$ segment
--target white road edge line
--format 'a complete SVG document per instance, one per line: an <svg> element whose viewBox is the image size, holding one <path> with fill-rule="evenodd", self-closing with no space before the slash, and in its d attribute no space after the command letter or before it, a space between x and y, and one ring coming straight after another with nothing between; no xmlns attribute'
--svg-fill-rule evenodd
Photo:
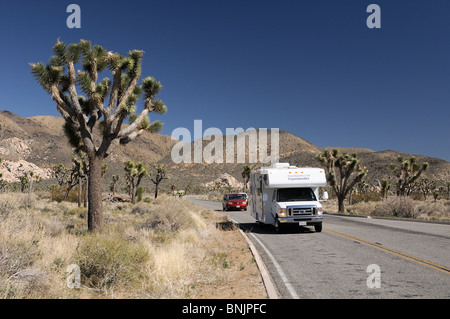
<svg viewBox="0 0 450 319"><path fill-rule="evenodd" d="M290 283L283 270L274 257L267 248L253 233L249 233L258 243L264 250L270 259L287 289L293 299L300 299L300 298L293 287ZM237 224L239 224L238 222L230 218L231 221Z"/></svg>

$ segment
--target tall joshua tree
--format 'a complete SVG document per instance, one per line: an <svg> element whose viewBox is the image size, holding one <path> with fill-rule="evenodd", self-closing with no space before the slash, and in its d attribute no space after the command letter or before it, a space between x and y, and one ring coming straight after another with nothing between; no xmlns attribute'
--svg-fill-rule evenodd
<svg viewBox="0 0 450 319"><path fill-rule="evenodd" d="M391 164L390 167L394 174L397 178L397 184L396 182L398 196L403 196L407 195L407 190L421 175L425 171L429 168L429 163L425 162L421 164L417 164L416 159L413 157L408 160L404 160L402 156L400 156L396 159L400 166L396 166L395 164Z"/></svg>
<svg viewBox="0 0 450 319"><path fill-rule="evenodd" d="M164 165L160 164L154 164L153 167L155 169L155 173L153 178L151 178L151 180L155 185L155 200L158 196L158 191L159 185L162 181L166 179L170 179L169 175L168 177L167 174L167 169Z"/></svg>
<svg viewBox="0 0 450 319"><path fill-rule="evenodd" d="M127 56L109 51L98 45L92 46L90 41L82 40L77 44L67 44L58 40L53 49L54 54L47 65L43 63L31 64L31 71L39 83L51 96L65 121L65 130L73 147L78 147L87 154L89 165L89 188L88 227L91 232L103 230L102 193L102 167L103 161L113 150L119 144L127 144L146 131L155 132L161 130L162 124L157 121L151 124L148 115L152 112L163 114L167 109L163 102L156 98L162 87L161 83L150 77L144 78L139 86L138 82L141 76L141 65L144 51L134 50L130 51ZM107 77L99 82L98 75L108 69L112 75L112 80ZM144 102L143 109L138 115L136 103L142 95ZM128 118L133 118L129 126L124 127L123 122ZM75 68L81 63L81 71Z"/></svg>
<svg viewBox="0 0 450 319"><path fill-rule="evenodd" d="M326 173L327 179L338 199L338 208L340 212L345 212L345 207L344 202L346 197L356 184L362 181L367 174L368 171L366 167L362 167L356 153L349 155L347 153L339 154L338 150L334 149L333 151L325 150L317 155L317 159L323 163L326 167Z"/></svg>
<svg viewBox="0 0 450 319"><path fill-rule="evenodd" d="M241 173L243 180L244 178L244 192L246 192L248 183L251 175L251 170L250 166L246 165L248 166L244 166L244 168L242 174Z"/></svg>
<svg viewBox="0 0 450 319"><path fill-rule="evenodd" d="M129 160L130 161L125 162L124 170L126 171L126 176L129 183L131 199L131 203L135 204L135 199L137 194L137 190L140 184L143 177L148 175L149 171L149 169L141 162L135 163Z"/></svg>

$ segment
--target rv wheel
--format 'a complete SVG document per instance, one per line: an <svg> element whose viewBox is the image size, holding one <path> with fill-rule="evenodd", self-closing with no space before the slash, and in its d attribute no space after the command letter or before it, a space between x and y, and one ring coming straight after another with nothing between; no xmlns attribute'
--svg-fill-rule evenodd
<svg viewBox="0 0 450 319"><path fill-rule="evenodd" d="M277 217L275 224L275 226L276 232L280 234L283 233L284 229L284 225L282 225L279 221Z"/></svg>
<svg viewBox="0 0 450 319"><path fill-rule="evenodd" d="M322 232L322 224L319 224L314 226L316 232L320 232L318 233Z"/></svg>

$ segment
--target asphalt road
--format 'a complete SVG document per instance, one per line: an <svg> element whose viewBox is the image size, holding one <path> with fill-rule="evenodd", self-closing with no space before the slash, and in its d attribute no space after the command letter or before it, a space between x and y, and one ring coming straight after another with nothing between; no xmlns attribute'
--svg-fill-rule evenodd
<svg viewBox="0 0 450 319"><path fill-rule="evenodd" d="M407 221L372 219L324 214L324 229L322 233L315 233L313 227L296 227L283 234L277 234L272 226L259 227L247 211L223 212L248 231L248 235L259 251L267 267L282 298L290 298L364 299L375 298L380 299L403 298L450 299L450 225L434 224ZM189 198L195 203L209 209L222 212L221 203Z"/></svg>

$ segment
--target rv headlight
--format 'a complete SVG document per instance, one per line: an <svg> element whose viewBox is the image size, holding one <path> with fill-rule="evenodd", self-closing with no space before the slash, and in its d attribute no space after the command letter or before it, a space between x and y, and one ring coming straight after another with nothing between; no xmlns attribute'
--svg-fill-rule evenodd
<svg viewBox="0 0 450 319"><path fill-rule="evenodd" d="M318 216L322 216L323 214L323 208L319 207L317 207L317 214Z"/></svg>
<svg viewBox="0 0 450 319"><path fill-rule="evenodd" d="M280 209L279 214L280 217L286 217L286 210L284 209Z"/></svg>

